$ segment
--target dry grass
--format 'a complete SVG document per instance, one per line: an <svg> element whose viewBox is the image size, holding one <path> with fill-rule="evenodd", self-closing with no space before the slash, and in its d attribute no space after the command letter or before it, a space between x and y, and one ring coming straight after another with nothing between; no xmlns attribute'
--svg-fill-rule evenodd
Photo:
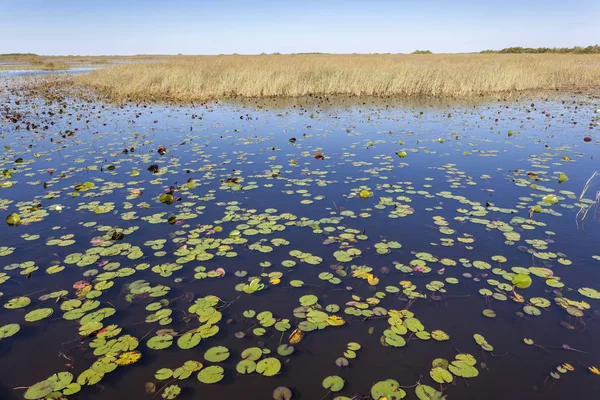
<svg viewBox="0 0 600 400"><path fill-rule="evenodd" d="M31 63L31 66L36 69L52 71L57 70L66 70L71 68L71 64L66 63L58 61L46 61L48 62L40 61L35 61Z"/></svg>
<svg viewBox="0 0 600 400"><path fill-rule="evenodd" d="M171 56L149 56L145 55L133 56L43 56L32 54L0 54L0 70L7 70L42 69L47 70L66 69L83 67L98 66L136 62L144 62L161 60L166 59Z"/></svg>
<svg viewBox="0 0 600 400"><path fill-rule="evenodd" d="M582 205L575 218L578 228L580 221L582 229L587 218L589 211L592 209L592 205ZM583 189L579 197L580 201L584 199L588 191L593 184L597 182L596 178L600 178L600 171L595 171L585 184ZM600 207L600 190L597 190L595 194L594 202L593 204L597 211Z"/></svg>
<svg viewBox="0 0 600 400"><path fill-rule="evenodd" d="M242 97L294 97L310 95L390 96L423 96L445 98L464 98L494 94L508 95L531 90L578 90L598 87L600 83L600 55L569 55L557 54L523 55L484 54L430 55L310 55L210 56L184 56L162 57L153 62L130 63L109 67L76 77L76 81L100 91L113 100L187 101Z"/></svg>
<svg viewBox="0 0 600 400"><path fill-rule="evenodd" d="M5 71L34 70L54 71L61 70L66 70L70 69L74 66L70 64L57 63L53 62L48 63L30 64L6 65L0 65L0 71Z"/></svg>

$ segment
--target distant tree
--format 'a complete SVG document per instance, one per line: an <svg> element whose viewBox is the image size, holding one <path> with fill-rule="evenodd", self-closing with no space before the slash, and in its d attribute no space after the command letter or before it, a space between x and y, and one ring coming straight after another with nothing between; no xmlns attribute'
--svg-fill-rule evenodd
<svg viewBox="0 0 600 400"><path fill-rule="evenodd" d="M434 53L429 50L416 50L411 53L412 54L432 54Z"/></svg>
<svg viewBox="0 0 600 400"><path fill-rule="evenodd" d="M499 50L484 50L479 53L516 54L544 54L548 53L563 54L571 53L576 54L600 54L600 45L592 45L585 47L577 46L570 48L549 48L545 47L537 48L510 47Z"/></svg>
<svg viewBox="0 0 600 400"><path fill-rule="evenodd" d="M0 56L7 57L37 57L38 55L39 54L31 53L3 53L5 54L0 54Z"/></svg>

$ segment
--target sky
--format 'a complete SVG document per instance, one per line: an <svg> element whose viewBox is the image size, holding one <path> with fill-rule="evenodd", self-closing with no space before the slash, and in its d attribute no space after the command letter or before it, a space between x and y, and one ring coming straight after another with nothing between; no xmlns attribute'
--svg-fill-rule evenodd
<svg viewBox="0 0 600 400"><path fill-rule="evenodd" d="M531 47L560 47L585 46L600 43L600 0L344 0L256 0L252 1L226 0L0 0L0 53L28 52L46 55L206 54L241 54L318 52L341 53L407 53L419 49L442 53L470 52L516 46Z"/></svg>

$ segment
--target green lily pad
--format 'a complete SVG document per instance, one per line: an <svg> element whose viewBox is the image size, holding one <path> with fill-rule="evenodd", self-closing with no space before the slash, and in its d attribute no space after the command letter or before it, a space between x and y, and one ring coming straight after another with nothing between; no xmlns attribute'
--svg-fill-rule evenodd
<svg viewBox="0 0 600 400"><path fill-rule="evenodd" d="M357 351L361 349L361 345L355 342L349 342L347 346L348 350Z"/></svg>
<svg viewBox="0 0 600 400"><path fill-rule="evenodd" d="M172 194L164 193L159 196L159 202L166 204L172 204L174 201L174 197Z"/></svg>
<svg viewBox="0 0 600 400"><path fill-rule="evenodd" d="M436 367L431 369L430 374L431 378L436 382L441 384L445 383L449 383L452 382L453 378L452 374L445 369L444 369L440 367Z"/></svg>
<svg viewBox="0 0 600 400"><path fill-rule="evenodd" d="M253 361L256 361L261 358L263 354L262 350L258 347L250 347L252 348L248 348L243 351L242 350L241 356L244 360L245 359Z"/></svg>
<svg viewBox="0 0 600 400"><path fill-rule="evenodd" d="M173 375L173 370L172 370L168 368L161 368L163 369L159 369L155 374L155 378L158 380L165 380L170 379Z"/></svg>
<svg viewBox="0 0 600 400"><path fill-rule="evenodd" d="M92 386L99 382L104 376L104 372L99 372L91 368L84 371L79 375L77 379L77 383L81 385L88 385Z"/></svg>
<svg viewBox="0 0 600 400"><path fill-rule="evenodd" d="M20 329L20 325L15 323L11 323L13 324L8 324L1 327L0 328L0 340L3 339L10 337L16 334Z"/></svg>
<svg viewBox="0 0 600 400"><path fill-rule="evenodd" d="M532 280L530 276L528 274L520 273L513 277L512 282L517 288L523 289L527 288L532 285Z"/></svg>
<svg viewBox="0 0 600 400"><path fill-rule="evenodd" d="M171 400L177 397L181 392L181 388L177 385L170 385L163 390L162 396L164 399Z"/></svg>
<svg viewBox="0 0 600 400"><path fill-rule="evenodd" d="M317 296L311 295L305 295L300 298L300 303L304 306L306 307L311 306L317 303L319 301L318 300Z"/></svg>
<svg viewBox="0 0 600 400"><path fill-rule="evenodd" d="M453 362L449 365L449 369L454 375L466 378L472 378L478 376L479 372L476 368L465 361L459 360Z"/></svg>
<svg viewBox="0 0 600 400"><path fill-rule="evenodd" d="M87 336L102 329L103 325L101 322L90 322L79 327L79 334L83 336Z"/></svg>
<svg viewBox="0 0 600 400"><path fill-rule="evenodd" d="M445 396L440 392L430 386L426 385L419 384L415 389L415 393L419 400L444 400Z"/></svg>
<svg viewBox="0 0 600 400"><path fill-rule="evenodd" d="M404 347L406 344L406 340L400 335L390 330L386 330L385 332L384 330L385 343L388 345L395 347Z"/></svg>
<svg viewBox="0 0 600 400"><path fill-rule="evenodd" d="M73 380L73 376L74 375L69 372L60 372L58 373L53 375L48 379L55 382L54 391L61 391L71 384Z"/></svg>
<svg viewBox="0 0 600 400"><path fill-rule="evenodd" d="M523 307L523 311L529 315L533 316L537 316L541 315L541 310L534 306L528 305L527 305Z"/></svg>
<svg viewBox="0 0 600 400"><path fill-rule="evenodd" d="M24 318L28 322L35 322L41 320L50 316L55 311L51 308L40 308L42 309L37 309L30 312L26 314Z"/></svg>
<svg viewBox="0 0 600 400"><path fill-rule="evenodd" d="M173 336L166 334L162 335L160 335L154 336L147 341L146 345L151 349L156 350L160 350L165 349L171 346L173 342Z"/></svg>
<svg viewBox="0 0 600 400"><path fill-rule="evenodd" d="M28 388L24 395L24 398L30 400L41 399L45 397L54 391L55 382L51 380L44 380L33 385Z"/></svg>
<svg viewBox="0 0 600 400"><path fill-rule="evenodd" d="M600 291L595 290L595 289L585 287L583 288L578 289L578 292L582 295L592 299L600 299Z"/></svg>
<svg viewBox="0 0 600 400"><path fill-rule="evenodd" d="M178 338L177 343L177 344L180 348L185 350L190 349L196 346L200 343L202 339L202 335L199 333L194 333L188 332Z"/></svg>
<svg viewBox="0 0 600 400"><path fill-rule="evenodd" d="M324 379L322 383L322 384L324 388L329 390L332 392L337 392L343 389L344 385L344 380L339 376L333 375L335 376L329 376Z"/></svg>
<svg viewBox="0 0 600 400"><path fill-rule="evenodd" d="M11 226L16 226L21 225L21 219L18 213L12 213L6 217L6 223Z"/></svg>
<svg viewBox="0 0 600 400"><path fill-rule="evenodd" d="M213 384L218 382L222 380L224 376L224 371L222 367L218 366L210 366L203 369L198 373L197 378L200 382L207 384Z"/></svg>
<svg viewBox="0 0 600 400"><path fill-rule="evenodd" d="M19 297L16 297L11 299L6 303L4 305L5 308L10 309L17 309L25 307L31 303L31 299L27 297L23 296Z"/></svg>
<svg viewBox="0 0 600 400"><path fill-rule="evenodd" d="M277 349L277 353L282 356L288 356L294 353L294 347L288 344L280 344Z"/></svg>
<svg viewBox="0 0 600 400"><path fill-rule="evenodd" d="M276 358L270 357L272 358L266 358L258 362L257 365L256 371L261 374L265 376L274 376L280 371L281 367L281 362Z"/></svg>
<svg viewBox="0 0 600 400"><path fill-rule="evenodd" d="M222 346L217 346L208 350L204 353L204 357L207 361L212 362L221 362L225 360L229 357L230 353L228 349L226 347Z"/></svg>
<svg viewBox="0 0 600 400"><path fill-rule="evenodd" d="M62 394L67 396L72 395L78 393L81 389L81 385L80 385L77 383L71 383L65 387L62 391Z"/></svg>
<svg viewBox="0 0 600 400"><path fill-rule="evenodd" d="M241 360L236 366L237 373L238 372L242 374L248 374L254 372L256 369L256 362L252 360L248 359L244 359L246 360Z"/></svg>
<svg viewBox="0 0 600 400"><path fill-rule="evenodd" d="M377 382L372 386L371 391L371 396L374 399L378 399L385 398L388 400L399 400L406 397L406 393L400 386L398 382L392 379L388 379L386 380Z"/></svg>

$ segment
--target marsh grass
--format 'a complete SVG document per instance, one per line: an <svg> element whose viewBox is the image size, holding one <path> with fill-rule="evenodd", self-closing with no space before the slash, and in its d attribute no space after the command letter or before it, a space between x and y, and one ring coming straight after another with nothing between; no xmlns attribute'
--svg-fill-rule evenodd
<svg viewBox="0 0 600 400"><path fill-rule="evenodd" d="M77 77L75 81L99 91L114 100L187 101L245 97L295 97L317 95L379 96L408 96L450 98L465 98L495 94L507 96L534 90L580 90L600 86L600 55L574 55L552 54L528 55L495 54L417 55L345 55L311 54L307 55L205 56L182 56L164 57L152 62L129 63L105 68Z"/></svg>
<svg viewBox="0 0 600 400"><path fill-rule="evenodd" d="M50 71L59 70L65 70L69 69L73 66L72 65L64 62L56 61L33 61L30 65L33 69L37 69Z"/></svg>
<svg viewBox="0 0 600 400"><path fill-rule="evenodd" d="M0 65L0 70L44 70L48 71L63 70L67 70L72 68L74 65L65 63L57 62L35 62L30 64L12 64Z"/></svg>
<svg viewBox="0 0 600 400"><path fill-rule="evenodd" d="M21 54L0 54L0 70L58 70L93 66L98 65L103 66L113 64L120 64L124 63L153 61L165 59L169 56L148 56L144 55L136 56L43 56L30 53L25 53Z"/></svg>
<svg viewBox="0 0 600 400"><path fill-rule="evenodd" d="M59 59L47 58L43 58L39 56L28 54L22 55L0 55L0 70L64 70L72 68L74 64Z"/></svg>
<svg viewBox="0 0 600 400"><path fill-rule="evenodd" d="M597 211L600 207L600 189L596 191L594 198L594 205L582 205L575 218L578 228L580 223L582 228L588 216L589 211L594 207ZM595 171L592 175L586 182L579 197L580 202L585 197L587 193L594 184L600 181L600 171Z"/></svg>

